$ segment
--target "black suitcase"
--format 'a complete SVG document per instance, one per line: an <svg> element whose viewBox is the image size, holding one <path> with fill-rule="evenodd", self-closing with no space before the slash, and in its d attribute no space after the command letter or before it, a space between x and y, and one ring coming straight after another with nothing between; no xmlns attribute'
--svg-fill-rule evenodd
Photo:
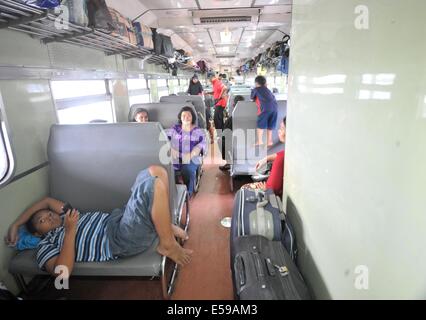
<svg viewBox="0 0 426 320"><path fill-rule="evenodd" d="M234 288L236 297L242 300L310 300L310 295L308 289L299 271L280 241L271 241L262 236L244 236L234 239L235 255L232 260L233 265L232 269Z"/></svg>
<svg viewBox="0 0 426 320"><path fill-rule="evenodd" d="M294 235L293 228L285 215L280 198L274 194L272 190L260 191L262 190L250 190L240 189L236 194L234 204L231 226L231 257L233 254L233 239L246 235L261 235L270 240L281 241L289 253L294 262L296 261L297 253L296 241ZM263 207L263 211L256 208L259 206Z"/></svg>
<svg viewBox="0 0 426 320"><path fill-rule="evenodd" d="M162 39L162 47L161 54L169 58L175 57L174 56L174 50L172 42L171 37L165 35L161 35Z"/></svg>

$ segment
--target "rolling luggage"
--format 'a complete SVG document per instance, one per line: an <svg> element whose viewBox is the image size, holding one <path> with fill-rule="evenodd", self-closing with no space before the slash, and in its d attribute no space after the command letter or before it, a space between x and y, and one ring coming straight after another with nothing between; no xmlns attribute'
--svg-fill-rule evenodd
<svg viewBox="0 0 426 320"><path fill-rule="evenodd" d="M281 241L289 253L293 261L296 261L297 255L297 249L295 236L293 228L289 220L287 219L283 209L281 199L277 196L269 189L265 191L259 190L252 190L240 189L236 194L234 202L233 212L231 226L231 256L234 252L233 243L234 238L248 235L261 235L270 240Z"/></svg>
<svg viewBox="0 0 426 320"><path fill-rule="evenodd" d="M262 236L244 236L234 239L235 255L232 260L232 270L235 295L242 300L310 300L310 295L308 289L301 275L296 266L283 246L281 242L269 240Z"/></svg>

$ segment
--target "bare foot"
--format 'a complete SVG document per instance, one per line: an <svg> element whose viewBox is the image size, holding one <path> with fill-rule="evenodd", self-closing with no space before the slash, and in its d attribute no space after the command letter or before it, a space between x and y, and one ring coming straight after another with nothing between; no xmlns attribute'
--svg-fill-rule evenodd
<svg viewBox="0 0 426 320"><path fill-rule="evenodd" d="M181 228L177 226L172 224L172 229L175 236L175 237L179 238L183 240L188 240L189 238L188 234Z"/></svg>
<svg viewBox="0 0 426 320"><path fill-rule="evenodd" d="M174 242L174 243L168 246L163 245L160 243L157 248L157 252L164 256L166 256L172 260L176 263L181 266L183 266L189 263L190 262L193 251L194 250L185 249L182 247L176 242Z"/></svg>

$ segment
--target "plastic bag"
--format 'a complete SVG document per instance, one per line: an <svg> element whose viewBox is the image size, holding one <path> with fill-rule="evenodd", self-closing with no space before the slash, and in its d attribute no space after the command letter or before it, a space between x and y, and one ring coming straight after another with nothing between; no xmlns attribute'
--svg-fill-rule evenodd
<svg viewBox="0 0 426 320"><path fill-rule="evenodd" d="M53 8L57 7L61 4L61 0L37 0L36 2L37 6L44 8Z"/></svg>

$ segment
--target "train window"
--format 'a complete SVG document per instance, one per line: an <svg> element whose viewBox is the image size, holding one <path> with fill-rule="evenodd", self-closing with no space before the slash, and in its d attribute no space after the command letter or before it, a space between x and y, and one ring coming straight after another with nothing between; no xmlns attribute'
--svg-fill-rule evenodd
<svg viewBox="0 0 426 320"><path fill-rule="evenodd" d="M180 82L180 91L182 92L186 92L188 88L189 84L189 81L186 79L181 79L179 80Z"/></svg>
<svg viewBox="0 0 426 320"><path fill-rule="evenodd" d="M173 80L169 80L169 93L172 94L176 94L180 91L179 88L179 80L177 79L171 79Z"/></svg>
<svg viewBox="0 0 426 320"><path fill-rule="evenodd" d="M103 80L87 80L83 81L52 81L51 85L53 97L55 101L59 124L81 124L96 121L114 122L114 116L112 106L112 98L108 88L108 83Z"/></svg>
<svg viewBox="0 0 426 320"><path fill-rule="evenodd" d="M272 88L275 88L275 77L267 77L267 81L268 89L269 87L272 91Z"/></svg>
<svg viewBox="0 0 426 320"><path fill-rule="evenodd" d="M9 148L8 147L8 137L5 122L2 116L2 99L0 94L0 186L6 183L10 175L13 170L13 158Z"/></svg>
<svg viewBox="0 0 426 320"><path fill-rule="evenodd" d="M168 84L166 79L157 79L157 83L158 97L160 98L164 96L168 96L169 95L169 91Z"/></svg>
<svg viewBox="0 0 426 320"><path fill-rule="evenodd" d="M249 77L251 78L246 78L245 83L245 84L250 86L254 86L255 82L255 78L253 77Z"/></svg>
<svg viewBox="0 0 426 320"><path fill-rule="evenodd" d="M129 79L127 80L129 99L130 105L132 105L142 103L150 103L151 101L150 90L147 83L146 79Z"/></svg>

